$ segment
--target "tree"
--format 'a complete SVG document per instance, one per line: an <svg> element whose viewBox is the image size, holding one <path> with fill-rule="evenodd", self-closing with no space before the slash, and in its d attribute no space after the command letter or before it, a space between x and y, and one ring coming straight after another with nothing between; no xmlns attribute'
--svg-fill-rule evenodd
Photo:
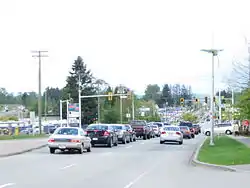
<svg viewBox="0 0 250 188"><path fill-rule="evenodd" d="M170 88L168 84L165 84L163 87L162 91L162 95L161 98L164 103L169 103L166 105L171 106L173 105L173 101Z"/></svg>
<svg viewBox="0 0 250 188"><path fill-rule="evenodd" d="M159 106L161 104L161 100L160 95L161 97L160 88L157 84L152 84L154 85L149 84L146 89L145 92L144 99L147 100L151 100L155 101Z"/></svg>
<svg viewBox="0 0 250 188"><path fill-rule="evenodd" d="M182 115L182 119L185 121L188 121L194 123L196 123L198 118L197 116L192 113L185 113Z"/></svg>
<svg viewBox="0 0 250 188"><path fill-rule="evenodd" d="M242 61L244 62L234 60L232 63L233 65L233 69L231 75L231 76L228 81L230 87L237 89L242 89L249 88L250 86L250 66L248 61Z"/></svg>
<svg viewBox="0 0 250 188"><path fill-rule="evenodd" d="M80 81L81 95L87 96L91 95L95 95L97 90L94 86L93 83L93 77L91 71L87 69L87 67L83 60L79 55L76 60L74 62L72 66L72 71L68 74L71 74L68 76L66 81L67 83L63 90L63 96L66 100L69 96L74 100L71 102L78 103L78 97L79 79L80 77ZM88 124L93 122L96 117L97 111L97 102L96 98L83 98L82 101L81 106L82 116L82 123L84 124Z"/></svg>

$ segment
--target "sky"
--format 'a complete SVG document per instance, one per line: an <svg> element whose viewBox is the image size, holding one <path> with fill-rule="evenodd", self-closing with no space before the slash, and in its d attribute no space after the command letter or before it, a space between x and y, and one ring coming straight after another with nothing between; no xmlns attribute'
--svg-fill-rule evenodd
<svg viewBox="0 0 250 188"><path fill-rule="evenodd" d="M247 56L247 48L244 36L250 37L249 2L240 0L236 1L212 0L177 0L173 1L167 0L78 0L2 0L0 4L0 65L1 69L0 76L0 87L4 87L11 92L38 91L38 59L32 56L31 50L46 50L48 57L42 58L42 89L48 86L55 87L64 87L66 78L74 60L80 55L96 77L106 80L112 86L123 84L139 93L143 93L148 84L157 84L162 85L166 83L172 84L177 83L191 85L194 93L211 93L211 74L212 70L211 55L200 51L199 49L216 48L225 50L219 54L219 66L216 58L215 65L215 89L224 87L230 75L232 68L232 60L235 59L244 61Z"/></svg>

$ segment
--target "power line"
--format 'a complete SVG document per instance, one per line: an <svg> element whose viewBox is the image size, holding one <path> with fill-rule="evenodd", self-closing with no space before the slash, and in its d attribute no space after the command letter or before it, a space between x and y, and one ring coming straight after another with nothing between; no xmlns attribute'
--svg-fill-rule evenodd
<svg viewBox="0 0 250 188"><path fill-rule="evenodd" d="M39 62L38 79L38 91L39 89L38 94L38 109L39 125L39 133L42 134L42 102L41 85L41 58L44 57L48 57L48 55L43 55L43 53L47 53L49 51L34 51L30 52L36 55L32 55L32 57L37 57L39 58Z"/></svg>

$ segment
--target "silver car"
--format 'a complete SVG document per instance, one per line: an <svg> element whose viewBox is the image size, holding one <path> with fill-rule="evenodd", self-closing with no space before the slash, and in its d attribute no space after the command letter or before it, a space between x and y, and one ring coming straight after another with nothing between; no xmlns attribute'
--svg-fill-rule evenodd
<svg viewBox="0 0 250 188"><path fill-rule="evenodd" d="M86 133L82 128L72 127L59 127L61 128L57 128L54 132L49 138L48 142L48 146L51 154L52 154L56 152L54 151L58 149L62 151L69 150L77 150L81 155L85 149L87 152L91 152L91 140L89 137L88 138Z"/></svg>
<svg viewBox="0 0 250 188"><path fill-rule="evenodd" d="M183 145L183 134L181 132L180 128L177 126L167 126L165 127L164 127L161 133L160 138L160 144L162 144L166 142L176 142L181 145L182 143Z"/></svg>

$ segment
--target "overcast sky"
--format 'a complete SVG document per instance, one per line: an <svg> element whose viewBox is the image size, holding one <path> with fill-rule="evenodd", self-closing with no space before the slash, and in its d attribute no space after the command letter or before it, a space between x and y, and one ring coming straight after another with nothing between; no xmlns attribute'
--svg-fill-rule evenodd
<svg viewBox="0 0 250 188"><path fill-rule="evenodd" d="M247 51L243 35L250 36L250 14L248 1L202 0L125 0L15 0L0 0L0 63L1 67L0 78L0 86L4 87L13 92L22 91L38 91L38 60L32 57L31 50L48 50L49 57L43 59L42 66L42 81L43 89L47 86L64 87L66 77L74 60L78 55L82 57L95 76L105 80L113 86L119 84L124 84L142 94L147 84L181 83L192 85L194 92L203 93L209 93L211 89L211 55L200 52L200 48L212 48L212 33L214 33L214 47L225 49L220 55L220 69L218 69L216 60L216 88L221 87L221 82L225 81L231 70L232 58L245 59Z"/></svg>

